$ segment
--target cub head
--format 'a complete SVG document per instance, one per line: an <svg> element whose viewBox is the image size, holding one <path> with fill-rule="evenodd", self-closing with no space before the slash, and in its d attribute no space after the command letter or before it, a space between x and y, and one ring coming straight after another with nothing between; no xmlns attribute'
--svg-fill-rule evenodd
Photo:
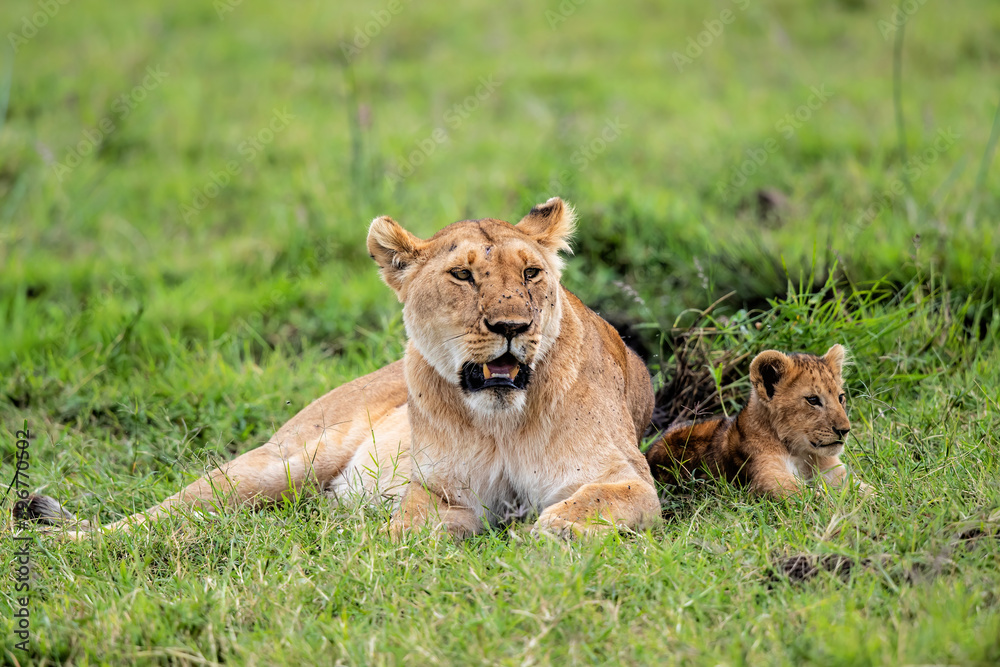
<svg viewBox="0 0 1000 667"><path fill-rule="evenodd" d="M806 354L786 354L773 350L761 352L751 362L750 377L757 404L762 407L768 420L780 439L793 454L831 456L839 454L843 449L844 440L851 427L847 416L842 374L845 354L844 347L836 343L822 357Z"/></svg>
<svg viewBox="0 0 1000 667"><path fill-rule="evenodd" d="M572 209L557 197L535 207L516 225L494 219L470 220L453 223L427 240L419 239L387 216L374 219L368 232L368 248L384 279L404 305L403 312L406 333L418 352L444 379L460 389L467 404L478 411L493 412L523 407L534 369L551 348L559 334L563 303L559 283L563 263L558 252L568 250L575 219Z"/></svg>

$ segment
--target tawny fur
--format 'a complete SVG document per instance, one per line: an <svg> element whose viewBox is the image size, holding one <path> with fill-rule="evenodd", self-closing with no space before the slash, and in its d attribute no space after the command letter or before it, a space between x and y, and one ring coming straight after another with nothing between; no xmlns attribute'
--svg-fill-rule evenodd
<svg viewBox="0 0 1000 667"><path fill-rule="evenodd" d="M654 476L663 481L676 481L678 476L704 472L747 484L754 491L774 497L783 497L800 490L802 483L820 475L829 486L838 487L847 479L846 467L840 459L845 437L850 428L843 391L844 347L835 345L822 357L805 354L785 354L772 350L762 352L752 361L750 369L751 393L748 405L735 416L679 425L671 428L646 453Z"/></svg>
<svg viewBox="0 0 1000 667"><path fill-rule="evenodd" d="M391 527L394 535L422 525L466 537L503 520L515 506L540 511L535 528L563 533L597 532L611 526L644 527L659 519L660 509L649 468L636 445L652 414L653 396L648 371L611 327L559 284L562 264L558 252L567 249L574 222L572 210L557 197L535 208L516 225L493 219L458 222L422 241L387 217L375 219L369 231L368 250L402 303L408 342L405 359L331 391L292 418L267 443L222 466L156 506L106 527L124 528L155 520L180 509L265 504L290 494L318 488L345 502L387 497L398 505ZM488 389L470 394L459 383L463 363L492 361L508 351L530 368L530 381L526 389ZM486 327L501 320L526 329L509 339ZM456 280L453 271L469 271L471 280ZM61 515L59 505L37 504ZM528 278L525 268L540 271Z"/></svg>

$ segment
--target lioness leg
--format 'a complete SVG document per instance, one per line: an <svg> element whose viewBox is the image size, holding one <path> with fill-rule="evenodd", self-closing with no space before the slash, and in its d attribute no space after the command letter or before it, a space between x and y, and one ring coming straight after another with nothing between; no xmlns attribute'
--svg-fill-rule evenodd
<svg viewBox="0 0 1000 667"><path fill-rule="evenodd" d="M620 526L636 529L642 529L651 525L659 518L661 509L658 497L652 485L638 478L614 483L590 483L582 486L568 498L545 509L535 524L535 529L549 531L564 535L601 532Z"/></svg>
<svg viewBox="0 0 1000 667"><path fill-rule="evenodd" d="M450 503L439 495L416 482L411 482L398 510L391 520L390 531L393 537L399 538L404 532L418 528L427 527L434 531L444 530L457 538L466 538L481 532L484 526L482 521L470 507Z"/></svg>
<svg viewBox="0 0 1000 667"><path fill-rule="evenodd" d="M126 528L157 520L174 512L195 508L209 511L248 504L258 506L325 486L340 475L362 445L375 451L376 445L386 452L408 447L409 427L406 415L406 388L402 362L397 362L337 388L310 404L289 421L265 444L219 467L153 507L103 527L105 531ZM15 513L22 518L79 530L63 533L72 538L79 538L92 527L85 521L78 521L56 501L44 496L34 496L29 502L17 503Z"/></svg>
<svg viewBox="0 0 1000 667"><path fill-rule="evenodd" d="M330 452L325 441L316 441L293 447L271 442L245 453L200 478L172 496L142 513L131 516L108 526L110 530L120 525L138 524L161 517L180 507L213 511L221 508L245 505L258 506L312 492L328 481L334 474L345 466L353 452L345 448L338 452Z"/></svg>
<svg viewBox="0 0 1000 667"><path fill-rule="evenodd" d="M179 509L197 509L210 511L247 504L257 506L296 494L305 493L329 480L335 471L343 468L353 452L342 450L339 456L328 456L324 441L315 441L299 447L289 447L272 442L244 454L203 476L179 492L148 509L102 527L107 531L133 527L160 519ZM53 499L43 496L33 496L21 509L21 517L51 524L71 525L81 530L64 532L66 536L75 539L82 537L91 527L88 521L73 522L72 515Z"/></svg>

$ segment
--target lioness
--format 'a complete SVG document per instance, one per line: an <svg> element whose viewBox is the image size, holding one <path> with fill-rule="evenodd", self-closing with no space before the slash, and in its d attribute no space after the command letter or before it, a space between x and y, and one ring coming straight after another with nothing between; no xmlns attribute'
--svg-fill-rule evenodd
<svg viewBox="0 0 1000 667"><path fill-rule="evenodd" d="M456 222L423 241L386 216L371 223L367 244L383 278L401 300L408 345L404 359L328 392L291 419L264 445L242 455L150 509L106 526L109 530L155 520L182 506L212 510L219 505L261 504L313 486L340 498L385 496L398 503L389 529L395 534L417 527L445 530L457 536L473 535L518 509L541 511L534 528L566 535L615 527L645 528L660 517L660 507L649 468L637 445L654 409L650 377L642 361L625 346L615 330L560 284L562 258L574 227L574 213L559 197L537 206L516 225L494 219ZM21 514L53 522L73 518L52 499L35 495Z"/></svg>
<svg viewBox="0 0 1000 667"><path fill-rule="evenodd" d="M752 360L750 368L751 394L747 406L735 416L672 426L646 453L655 477L663 481L674 481L678 472L690 473L702 469L734 481L744 482L757 492L781 498L800 489L801 481L821 475L830 486L840 486L847 477L846 467L840 460L845 438L851 427L847 416L842 374L845 350L837 343L821 357L808 354L786 354L773 350L761 352Z"/></svg>

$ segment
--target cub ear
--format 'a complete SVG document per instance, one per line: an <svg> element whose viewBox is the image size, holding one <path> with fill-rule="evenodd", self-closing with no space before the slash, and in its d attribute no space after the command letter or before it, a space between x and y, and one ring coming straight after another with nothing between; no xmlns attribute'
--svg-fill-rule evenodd
<svg viewBox="0 0 1000 667"><path fill-rule="evenodd" d="M845 348L840 344L835 344L823 355L822 359L833 371L838 376L842 376L846 353Z"/></svg>
<svg viewBox="0 0 1000 667"><path fill-rule="evenodd" d="M405 279L407 270L418 258L426 243L406 230L391 218L386 215L374 219L370 226L367 239L369 253L379 266L382 278L396 293L401 302L405 293Z"/></svg>
<svg viewBox="0 0 1000 667"><path fill-rule="evenodd" d="M774 397L776 387L780 382L788 370L790 360L784 353L774 350L767 350L757 355L751 362L750 371L750 379L759 396L766 401Z"/></svg>
<svg viewBox="0 0 1000 667"><path fill-rule="evenodd" d="M550 250L572 252L569 243L575 228L576 216L574 210L559 197L554 197L541 204L537 205L515 226L520 230L532 238L541 245Z"/></svg>

